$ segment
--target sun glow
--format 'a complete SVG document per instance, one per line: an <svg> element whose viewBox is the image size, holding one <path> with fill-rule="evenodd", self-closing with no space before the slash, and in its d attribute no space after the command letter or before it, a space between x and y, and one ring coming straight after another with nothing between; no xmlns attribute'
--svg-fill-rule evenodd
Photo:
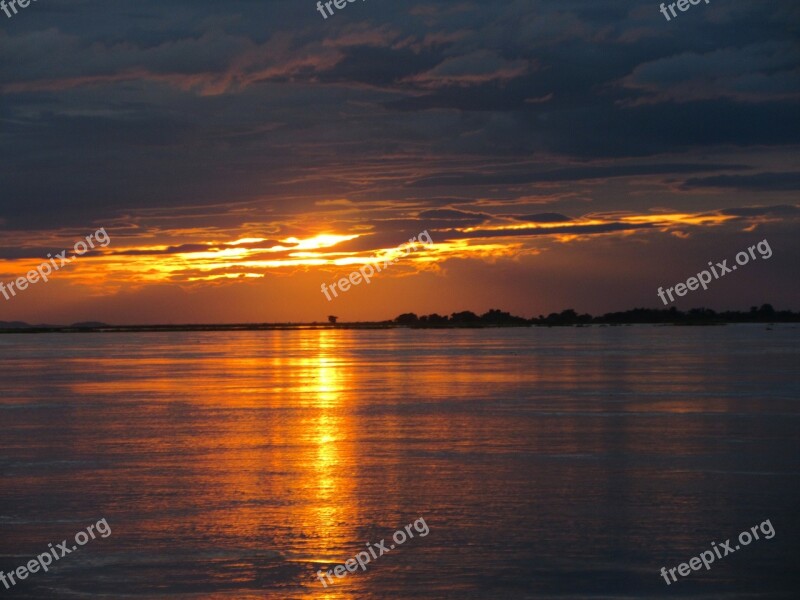
<svg viewBox="0 0 800 600"><path fill-rule="evenodd" d="M365 244L354 247L346 242L373 235L365 232L354 234L319 233L305 237L293 236L272 238L253 235L230 236L230 242L217 230L198 229L173 231L168 239L123 239L115 236L112 245L85 256L57 276L72 285L84 286L93 293L113 293L127 285L135 286L158 283L187 284L216 281L262 278L277 270L345 267L367 265L398 264L391 272L399 276L434 267L438 263L453 258L491 260L539 252L539 244L532 243L533 236L545 236L553 242L570 243L597 235L632 235L645 230L672 230L675 235L690 227L713 227L735 220L735 216L714 212L686 213L666 211L635 214L625 212L587 214L580 218L554 222L496 221L442 230L431 229L434 242L425 246L384 248ZM10 279L37 267L42 258L0 260L0 276ZM51 240L39 240L41 246L58 246Z"/></svg>
<svg viewBox="0 0 800 600"><path fill-rule="evenodd" d="M348 241L360 237L358 234L352 235L343 235L321 234L314 237L303 240L293 237L287 238L281 241L293 244L295 250L310 250L331 247L344 241Z"/></svg>

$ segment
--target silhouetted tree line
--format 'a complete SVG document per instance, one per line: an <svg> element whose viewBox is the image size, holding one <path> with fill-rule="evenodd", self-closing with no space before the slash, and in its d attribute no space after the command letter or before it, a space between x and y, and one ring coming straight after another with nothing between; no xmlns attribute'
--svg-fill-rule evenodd
<svg viewBox="0 0 800 600"><path fill-rule="evenodd" d="M418 316L412 312L399 315L393 322L397 324L412 327L464 327L511 326L567 326L597 324L691 324L800 322L800 313L789 311L776 311L769 303L759 307L752 306L748 312L738 311L717 312L706 308L696 308L683 312L674 307L662 309L637 308L621 312L612 312L596 317L589 314L579 314L572 309L528 319L495 309L490 310L481 316L469 311L453 313L448 317L437 314Z"/></svg>

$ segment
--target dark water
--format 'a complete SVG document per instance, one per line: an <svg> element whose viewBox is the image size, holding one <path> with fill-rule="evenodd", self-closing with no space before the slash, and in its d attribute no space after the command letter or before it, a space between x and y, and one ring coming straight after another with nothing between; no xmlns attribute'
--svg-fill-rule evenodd
<svg viewBox="0 0 800 600"><path fill-rule="evenodd" d="M263 598L398 599L653 598L800 598L800 440L800 351L797 326L744 325L721 327L632 327L435 331L304 331L0 336L0 568L8 572L105 517L112 530L8 590L0 584L0 596L14 598ZM668 586L659 574L768 519L776 532ZM325 589L314 575L351 557L421 517L430 528Z"/></svg>

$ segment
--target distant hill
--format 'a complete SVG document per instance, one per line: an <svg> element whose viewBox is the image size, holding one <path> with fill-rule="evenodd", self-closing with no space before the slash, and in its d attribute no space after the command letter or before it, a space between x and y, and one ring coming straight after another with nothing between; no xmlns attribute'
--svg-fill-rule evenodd
<svg viewBox="0 0 800 600"><path fill-rule="evenodd" d="M14 321L10 322L4 321L0 321L0 329L24 329L32 327L27 323L19 321Z"/></svg>

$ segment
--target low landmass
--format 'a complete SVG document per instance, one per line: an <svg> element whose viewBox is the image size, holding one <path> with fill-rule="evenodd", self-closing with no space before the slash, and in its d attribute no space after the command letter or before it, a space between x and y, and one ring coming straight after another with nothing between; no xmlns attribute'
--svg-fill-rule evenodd
<svg viewBox="0 0 800 600"><path fill-rule="evenodd" d="M752 306L749 311L729 311L719 312L705 308L696 308L683 312L673 307L669 309L636 308L627 311L606 313L600 316L578 313L572 309L531 318L520 317L494 308L481 315L468 311L457 312L447 316L436 314L418 316L414 313L404 313L390 321L360 322L339 322L336 316L330 315L327 322L295 323L190 324L169 324L116 326L98 322L82 322L67 326L45 325L31 325L18 321L8 322L0 320L0 333L94 333L117 332L198 331L274 330L283 329L368 329L411 328L445 328L589 326L595 325L610 326L641 324L676 325L722 325L736 323L800 323L800 313L787 310L776 311L769 303L758 307Z"/></svg>

